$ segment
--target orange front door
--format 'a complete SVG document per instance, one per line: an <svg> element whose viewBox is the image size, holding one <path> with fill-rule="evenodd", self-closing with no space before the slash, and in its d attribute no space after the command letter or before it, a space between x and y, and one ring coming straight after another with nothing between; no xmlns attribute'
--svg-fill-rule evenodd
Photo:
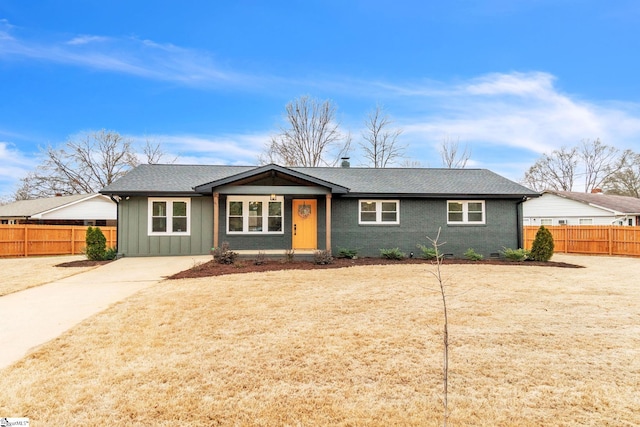
<svg viewBox="0 0 640 427"><path fill-rule="evenodd" d="M313 199L294 199L292 207L292 249L313 250L317 249L317 200Z"/></svg>

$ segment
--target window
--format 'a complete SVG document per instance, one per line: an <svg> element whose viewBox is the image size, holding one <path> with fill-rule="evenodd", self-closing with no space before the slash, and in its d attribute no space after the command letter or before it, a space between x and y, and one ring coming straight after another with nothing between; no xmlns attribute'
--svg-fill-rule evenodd
<svg viewBox="0 0 640 427"><path fill-rule="evenodd" d="M283 196L278 196L274 201L268 196L229 196L227 202L227 232L233 234L237 233L250 234L283 234Z"/></svg>
<svg viewBox="0 0 640 427"><path fill-rule="evenodd" d="M148 235L189 235L190 217L190 199L169 199L151 198L148 200L149 210L149 220Z"/></svg>
<svg viewBox="0 0 640 427"><path fill-rule="evenodd" d="M593 219L589 218L586 219L582 218L580 219L579 220L579 224L582 225L592 225L593 223Z"/></svg>
<svg viewBox="0 0 640 427"><path fill-rule="evenodd" d="M380 224L399 224L399 200L361 200L359 203L359 224L369 225Z"/></svg>
<svg viewBox="0 0 640 427"><path fill-rule="evenodd" d="M549 226L553 225L553 219L549 218L541 218L540 223L541 225L545 225Z"/></svg>
<svg viewBox="0 0 640 427"><path fill-rule="evenodd" d="M485 216L484 212L485 208L485 201L447 201L448 211L448 224L485 224Z"/></svg>

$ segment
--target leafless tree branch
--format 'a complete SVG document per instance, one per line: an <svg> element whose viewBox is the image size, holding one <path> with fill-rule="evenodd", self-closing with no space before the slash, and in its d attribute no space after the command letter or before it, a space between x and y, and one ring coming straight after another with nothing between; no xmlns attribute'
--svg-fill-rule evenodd
<svg viewBox="0 0 640 427"><path fill-rule="evenodd" d="M466 144L462 152L459 151L459 139L454 140L447 137L442 142L440 148L440 153L443 166L450 169L465 168L471 156L471 152Z"/></svg>
<svg viewBox="0 0 640 427"><path fill-rule="evenodd" d="M336 107L330 100L320 101L307 96L303 96L288 103L286 107L286 118L289 126L281 128L281 133L272 137L266 150L259 158L261 163L277 163L286 166L309 166L313 167L324 165L334 166L348 151L350 147L351 137L341 131L335 117Z"/></svg>
<svg viewBox="0 0 640 427"><path fill-rule="evenodd" d="M369 115L365 123L366 129L362 134L364 142L360 144L364 152L364 157L369 161L369 165L375 168L384 168L393 163L398 159L404 157L404 152L406 147L398 143L398 138L402 133L402 129L388 129L392 123L391 119L385 114L382 106L378 105Z"/></svg>

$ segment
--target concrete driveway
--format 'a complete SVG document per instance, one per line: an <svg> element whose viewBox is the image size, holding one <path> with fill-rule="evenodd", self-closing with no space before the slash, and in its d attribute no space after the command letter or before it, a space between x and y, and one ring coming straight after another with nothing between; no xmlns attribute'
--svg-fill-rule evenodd
<svg viewBox="0 0 640 427"><path fill-rule="evenodd" d="M161 257L123 258L95 269L43 285L0 297L0 342L2 346L0 353L0 370L25 356L31 349L49 341L89 317L104 310L113 304L124 299L142 289L154 285L168 276L192 267L197 263L210 260L211 256L183 256L179 257Z"/></svg>

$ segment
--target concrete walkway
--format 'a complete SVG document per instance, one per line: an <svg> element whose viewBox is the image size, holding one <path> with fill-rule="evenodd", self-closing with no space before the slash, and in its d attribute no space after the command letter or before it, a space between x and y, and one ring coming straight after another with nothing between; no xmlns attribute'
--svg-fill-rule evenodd
<svg viewBox="0 0 640 427"><path fill-rule="evenodd" d="M192 267L197 263L210 260L211 256L183 256L175 257L124 258L88 271L43 285L0 297L0 342L3 346L0 350L0 369L4 368L24 357L33 348L49 341L89 317L104 310L113 304L126 298L142 289L157 283L167 276Z"/></svg>

